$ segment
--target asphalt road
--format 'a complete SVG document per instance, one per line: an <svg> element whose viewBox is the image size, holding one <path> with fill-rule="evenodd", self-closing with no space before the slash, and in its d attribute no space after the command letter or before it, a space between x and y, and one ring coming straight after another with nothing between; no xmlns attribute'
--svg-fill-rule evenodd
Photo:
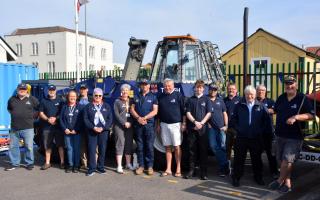
<svg viewBox="0 0 320 200"><path fill-rule="evenodd" d="M241 187L235 189L230 183L230 177L221 178L216 175L216 162L213 156L209 158L209 180L203 181L196 178L189 180L172 177L159 177L158 171L152 176L143 175L137 176L129 171L122 175L117 174L114 170L114 163L110 160L107 161L107 174L103 175L97 174L91 177L86 177L84 173L74 174L66 174L63 170L53 167L46 171L40 171L40 165L43 162L41 156L37 155L35 170L29 171L22 167L16 170L7 172L3 168L8 164L8 159L5 155L0 157L0 175L1 179L0 194L0 200L33 200L37 199L52 200L59 200L63 199L74 200L84 199L105 200L150 200L168 200L175 199L192 200L221 199L225 200L260 199L320 199L320 171L316 165L302 163L297 163L295 171L293 175L294 183L294 192L282 196L277 192L268 190L266 186L262 187L255 184L249 160L247 160L245 176L241 180ZM268 167L265 163L266 169L264 181L268 183L272 181L268 172Z"/></svg>

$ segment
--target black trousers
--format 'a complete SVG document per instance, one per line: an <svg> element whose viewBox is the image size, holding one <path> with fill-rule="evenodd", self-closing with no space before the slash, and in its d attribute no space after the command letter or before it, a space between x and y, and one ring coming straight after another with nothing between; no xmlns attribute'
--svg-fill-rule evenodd
<svg viewBox="0 0 320 200"><path fill-rule="evenodd" d="M234 148L234 155L233 174L233 178L240 179L243 174L245 161L248 149L249 150L251 159L253 174L254 172L254 177L258 179L262 178L262 174L263 166L262 162L261 155L263 148L260 140L258 139L237 138L236 137Z"/></svg>
<svg viewBox="0 0 320 200"><path fill-rule="evenodd" d="M268 160L269 165L269 169L271 173L278 173L278 169L276 156L273 156L272 153L272 138L270 137L265 137L264 140L264 149L266 153Z"/></svg>
<svg viewBox="0 0 320 200"><path fill-rule="evenodd" d="M207 169L208 149L208 135L205 128L203 128L204 130L203 131L189 130L187 135L189 147L189 171L194 171L195 165L199 159L199 162L201 174L202 175L207 175Z"/></svg>

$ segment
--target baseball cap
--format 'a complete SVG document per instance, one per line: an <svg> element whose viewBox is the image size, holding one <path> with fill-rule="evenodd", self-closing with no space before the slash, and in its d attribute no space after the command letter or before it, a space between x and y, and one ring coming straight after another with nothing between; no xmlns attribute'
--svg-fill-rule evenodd
<svg viewBox="0 0 320 200"><path fill-rule="evenodd" d="M209 90L218 90L220 88L218 86L214 84L210 84L209 86Z"/></svg>
<svg viewBox="0 0 320 200"><path fill-rule="evenodd" d="M48 88L48 90L56 90L56 86L54 85L49 85Z"/></svg>
<svg viewBox="0 0 320 200"><path fill-rule="evenodd" d="M297 81L296 80L296 79L294 75L288 75L284 77L284 83L286 83L287 85L287 83L291 84Z"/></svg>
<svg viewBox="0 0 320 200"><path fill-rule="evenodd" d="M87 88L86 84L81 84L80 86L80 90L82 88L88 89Z"/></svg>
<svg viewBox="0 0 320 200"><path fill-rule="evenodd" d="M18 83L17 89L25 89L26 90L28 86L26 86L28 85L24 83L20 83L19 85Z"/></svg>
<svg viewBox="0 0 320 200"><path fill-rule="evenodd" d="M150 81L147 79L142 79L140 82L140 84L150 84Z"/></svg>

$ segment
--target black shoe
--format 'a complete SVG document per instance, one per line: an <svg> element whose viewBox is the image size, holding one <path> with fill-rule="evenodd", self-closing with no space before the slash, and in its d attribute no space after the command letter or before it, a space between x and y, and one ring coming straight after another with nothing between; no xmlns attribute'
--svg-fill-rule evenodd
<svg viewBox="0 0 320 200"><path fill-rule="evenodd" d="M32 163L31 165L27 165L26 168L26 169L31 171L32 170L34 169L34 165Z"/></svg>
<svg viewBox="0 0 320 200"><path fill-rule="evenodd" d="M232 179L232 185L235 187L239 187L240 185L239 179L233 178Z"/></svg>
<svg viewBox="0 0 320 200"><path fill-rule="evenodd" d="M280 193L284 194L292 191L291 188L290 189L287 185L283 184L283 186L282 184L278 190Z"/></svg>
<svg viewBox="0 0 320 200"><path fill-rule="evenodd" d="M255 182L259 185L264 186L265 184L264 180L261 178L255 178Z"/></svg>
<svg viewBox="0 0 320 200"><path fill-rule="evenodd" d="M72 171L74 173L79 173L80 172L80 168L78 167L74 167Z"/></svg>
<svg viewBox="0 0 320 200"><path fill-rule="evenodd" d="M272 190L276 190L280 188L281 186L281 184L276 180L272 182L268 185L268 188Z"/></svg>
<svg viewBox="0 0 320 200"><path fill-rule="evenodd" d="M193 177L194 173L194 171L192 170L188 172L184 177L186 179L191 179Z"/></svg>
<svg viewBox="0 0 320 200"><path fill-rule="evenodd" d="M51 166L51 164L43 164L45 165L41 166L40 170L46 170L50 168Z"/></svg>
<svg viewBox="0 0 320 200"><path fill-rule="evenodd" d="M97 169L96 171L100 174L106 174L106 170L104 169Z"/></svg>
<svg viewBox="0 0 320 200"><path fill-rule="evenodd" d="M65 169L65 167L64 163L61 163L60 165L60 169Z"/></svg>
<svg viewBox="0 0 320 200"><path fill-rule="evenodd" d="M205 175L203 175L199 178L202 180L208 180L208 177Z"/></svg>
<svg viewBox="0 0 320 200"><path fill-rule="evenodd" d="M73 168L69 167L66 167L65 171L66 173L70 173L72 170L71 169Z"/></svg>

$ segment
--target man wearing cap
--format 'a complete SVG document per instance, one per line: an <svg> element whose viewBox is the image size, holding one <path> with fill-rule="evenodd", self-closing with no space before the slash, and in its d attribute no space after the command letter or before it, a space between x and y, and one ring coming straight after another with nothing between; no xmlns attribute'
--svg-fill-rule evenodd
<svg viewBox="0 0 320 200"><path fill-rule="evenodd" d="M107 148L107 143L109 135L109 131L111 127L113 120L112 112L111 108L109 104L103 101L103 91L99 88L95 88L93 92L93 101L86 106L84 110L84 122L87 129L88 141L88 170L86 175L90 176L94 175L96 171L101 174L105 174L106 172L104 168L106 148ZM96 161L96 149L98 147L98 158Z"/></svg>
<svg viewBox="0 0 320 200"><path fill-rule="evenodd" d="M218 97L218 86L211 84L209 87L209 97L212 102L212 108L211 117L209 121L209 129L208 134L209 142L209 146L214 153L216 157L219 167L218 175L221 177L224 177L229 174L229 164L227 159L226 150L226 135L225 133L228 127L228 117L225 104L222 98Z"/></svg>
<svg viewBox="0 0 320 200"><path fill-rule="evenodd" d="M80 150L81 162L83 168L87 169L87 159L88 155L87 154L87 147L88 143L87 134L85 130L86 129L81 129L81 146ZM81 84L80 89L79 101L79 105L83 105L84 106L92 102L92 98L89 98L88 93L88 89L86 84ZM82 119L83 117L83 111L82 113ZM84 124L83 125L84 127Z"/></svg>
<svg viewBox="0 0 320 200"><path fill-rule="evenodd" d="M38 109L39 101L34 97L28 95L27 90L27 84L22 83L17 86L17 95L11 97L8 101L7 108L11 116L11 130L9 135L10 139L9 156L11 165L5 169L8 171L13 170L20 166L20 159L21 161L19 144L20 142L20 138L24 139L24 144L26 151L24 155L24 160L27 166L25 167L29 170L32 170L34 167L33 139L34 139L34 125L33 125L35 113Z"/></svg>
<svg viewBox="0 0 320 200"><path fill-rule="evenodd" d="M269 164L269 169L274 179L278 178L279 173L277 163L276 157L273 155L272 154L272 143L275 137L273 132L275 128L272 128L272 131L270 134L265 134L264 143L264 149L267 155L268 160ZM271 120L274 113L274 106L275 102L271 99L266 97L266 95L267 91L265 86L263 85L258 85L256 88L257 92L257 96L256 99L260 102L266 107L271 118ZM272 122L272 126L273 127L273 120Z"/></svg>
<svg viewBox="0 0 320 200"><path fill-rule="evenodd" d="M291 191L291 174L293 167L293 163L298 159L302 145L303 141L303 136L302 129L304 129L306 124L305 121L312 120L314 112L310 103L303 93L297 92L297 85L295 77L291 75L284 77L285 93L279 96L275 104L274 110L276 114L276 130L275 128L276 139L277 157L280 162L280 177L269 185L270 189L277 190L282 193L286 193Z"/></svg>
<svg viewBox="0 0 320 200"><path fill-rule="evenodd" d="M137 146L137 155L139 167L136 169L135 173L138 175L142 174L145 169L148 175L153 175L154 149L153 145L155 137L154 126L155 120L154 122L154 117L158 112L158 101L155 95L150 92L150 83L145 79L140 82L140 93L134 97L134 101L132 105L130 110L132 115L134 119L136 119L134 126L136 140Z"/></svg>
<svg viewBox="0 0 320 200"><path fill-rule="evenodd" d="M56 87L53 85L48 85L48 96L41 101L39 109L40 123L41 123L42 131L43 143L45 151L45 162L41 169L42 170L46 170L51 167L50 160L51 160L52 148L54 141L56 146L57 145L60 158L60 168L64 170L64 136L59 124L58 118L63 104L63 100L56 95Z"/></svg>
<svg viewBox="0 0 320 200"><path fill-rule="evenodd" d="M185 105L184 99L181 93L177 91L175 91L174 82L172 79L165 79L163 84L164 92L160 95L158 99L159 103L159 120L158 131L160 128L161 139L162 137L162 142L166 149L166 170L160 176L165 176L172 175L172 171L171 167L172 161L172 149L174 149L175 158L176 162L176 166L175 177L181 177L181 156L182 156L180 147L182 142L182 133L186 128Z"/></svg>

